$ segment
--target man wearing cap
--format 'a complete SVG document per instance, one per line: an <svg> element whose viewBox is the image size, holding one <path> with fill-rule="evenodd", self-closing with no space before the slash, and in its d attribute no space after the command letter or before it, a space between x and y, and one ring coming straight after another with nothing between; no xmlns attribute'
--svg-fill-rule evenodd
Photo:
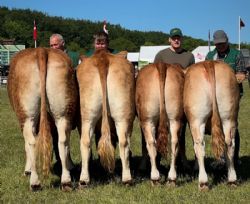
<svg viewBox="0 0 250 204"><path fill-rule="evenodd" d="M170 30L170 35L169 39L170 47L163 50L159 51L154 60L154 63L161 62L167 63L170 64L180 64L184 70L189 66L195 63L195 60L193 54L182 48L183 35L181 29L177 28L174 28ZM185 116L183 120L183 127L182 127L180 139L179 144L179 153L177 159L178 166L188 167L187 165L187 161L185 153L185 134L187 121Z"/></svg>
<svg viewBox="0 0 250 204"><path fill-rule="evenodd" d="M243 91L242 82L245 78L246 70L244 60L242 53L238 50L233 48L230 48L227 35L223 30L218 30L214 33L213 38L213 40L216 47L214 50L209 52L206 57L207 60L221 60L229 64L236 74L236 77L239 83L241 96L243 95Z"/></svg>
<svg viewBox="0 0 250 204"><path fill-rule="evenodd" d="M244 60L242 53L238 50L233 48L230 48L227 35L223 30L216 30L213 36L213 40L216 47L214 50L209 52L206 57L206 60L221 60L231 66L231 67L234 71L236 75L237 80L239 84L240 89L240 93L241 97L243 94L243 90L242 81L245 79L246 75L246 70ZM235 138L235 150L234 161L235 165L239 165L239 156L240 138L238 128L236 129Z"/></svg>
<svg viewBox="0 0 250 204"><path fill-rule="evenodd" d="M189 52L182 48L183 35L181 30L178 28L174 28L170 30L170 35L169 39L170 47L160 51L156 56L154 60L154 63L161 62L172 64L179 63L183 68L184 69L194 63L195 63L194 57L192 53Z"/></svg>

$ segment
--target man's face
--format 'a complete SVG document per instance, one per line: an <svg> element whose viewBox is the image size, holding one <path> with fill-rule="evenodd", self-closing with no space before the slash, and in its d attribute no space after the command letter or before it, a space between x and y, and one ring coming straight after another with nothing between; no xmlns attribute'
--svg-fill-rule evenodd
<svg viewBox="0 0 250 204"><path fill-rule="evenodd" d="M223 43L221 43L215 44L216 48L219 53L223 53L227 50L228 46L229 46L227 42Z"/></svg>
<svg viewBox="0 0 250 204"><path fill-rule="evenodd" d="M178 36L174 36L169 38L169 42L172 48L173 47L175 49L177 49L181 47L182 37Z"/></svg>
<svg viewBox="0 0 250 204"><path fill-rule="evenodd" d="M64 51L64 42L59 39L57 38L59 37L54 37L50 39L50 47L54 49L60 49L60 50Z"/></svg>
<svg viewBox="0 0 250 204"><path fill-rule="evenodd" d="M107 44L106 40L100 40L96 39L94 44L95 50L103 49L107 49L108 48L108 44Z"/></svg>

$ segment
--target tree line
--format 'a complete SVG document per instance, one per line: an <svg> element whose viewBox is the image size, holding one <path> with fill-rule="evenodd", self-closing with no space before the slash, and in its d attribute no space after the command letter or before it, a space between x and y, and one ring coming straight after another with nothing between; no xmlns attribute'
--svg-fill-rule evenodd
<svg viewBox="0 0 250 204"><path fill-rule="evenodd" d="M33 32L33 21L36 20L37 32L37 46L45 47L49 47L49 37L54 33L59 33L63 35L68 49L79 52L83 54L93 46L93 35L103 29L103 22L99 21L95 22L88 20L66 18L54 16L50 16L45 13L28 9L10 9L6 7L0 7L0 40L9 39L15 39L15 44L24 44L27 48L34 47ZM110 41L110 47L117 50L126 50L130 52L137 52L140 50L140 46L145 45L165 45L169 36L167 33L150 31L146 32L134 30L129 30L124 28L119 25L115 25L107 23L107 27L109 31ZM208 42L201 39L195 39L189 36L184 36L183 47L188 50L191 51L199 46L208 44ZM250 48L250 44L246 44L242 43L241 48Z"/></svg>

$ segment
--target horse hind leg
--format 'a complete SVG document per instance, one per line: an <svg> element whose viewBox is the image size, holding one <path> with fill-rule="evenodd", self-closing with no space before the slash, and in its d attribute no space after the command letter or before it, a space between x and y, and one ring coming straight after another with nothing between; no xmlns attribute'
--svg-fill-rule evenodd
<svg viewBox="0 0 250 204"><path fill-rule="evenodd" d="M155 127L150 123L146 123L142 125L142 129L145 137L146 145L148 153L150 160L151 166L151 170L150 177L152 181L159 181L160 179L160 174L157 168L156 159L157 153L156 146L155 133L156 135Z"/></svg>
<svg viewBox="0 0 250 204"><path fill-rule="evenodd" d="M233 184L235 184L237 177L234 165L234 160L235 142L236 125L235 123L231 121L226 121L228 122L223 122L223 128L225 136L226 147L226 156L228 171L228 183Z"/></svg>
<svg viewBox="0 0 250 204"><path fill-rule="evenodd" d="M199 178L198 176L199 184L199 189L202 191L204 191L208 189L208 179L207 174L205 168L204 160L205 154L205 143L204 139L205 125L204 123L200 124L202 123L195 121L197 122L190 122L191 131L193 139L194 144L194 148L195 154L197 158L199 167Z"/></svg>
<svg viewBox="0 0 250 204"><path fill-rule="evenodd" d="M126 184L126 183L130 183L132 180L129 163L130 145L130 141L131 131L128 123L124 121L125 122L116 122L116 128L118 137L119 145L119 151L122 164L122 182Z"/></svg>
<svg viewBox="0 0 250 204"><path fill-rule="evenodd" d="M91 154L91 139L93 135L94 130L93 125L88 121L86 121L82 120L82 128L80 142L80 147L82 162L82 167L81 171L79 184L79 188L83 188L87 186L90 182L89 165L89 161Z"/></svg>
<svg viewBox="0 0 250 204"><path fill-rule="evenodd" d="M56 124L58 132L58 141L59 153L62 165L62 171L61 182L63 186L66 185L70 186L71 185L70 166L69 154L70 150L70 128L68 127L68 123L67 119L63 117L56 121Z"/></svg>
<svg viewBox="0 0 250 204"><path fill-rule="evenodd" d="M34 121L30 120L32 119L27 119L24 124L23 127L23 134L25 142L26 160L26 162L25 171L30 169L31 174L30 179L30 186L31 190L36 190L41 188L41 184L39 179L38 176L36 168L36 158L35 147L36 141L33 129L34 129Z"/></svg>
<svg viewBox="0 0 250 204"><path fill-rule="evenodd" d="M176 160L178 152L178 135L180 134L180 130L181 124L180 126L180 121L170 121L170 125L171 139L171 158L170 169L168 175L169 184L170 182L174 184L175 184L177 175L176 170Z"/></svg>
<svg viewBox="0 0 250 204"><path fill-rule="evenodd" d="M28 140L24 138L25 142L25 152L26 158L25 165L24 176L30 176L31 174L31 158L29 150L29 145Z"/></svg>

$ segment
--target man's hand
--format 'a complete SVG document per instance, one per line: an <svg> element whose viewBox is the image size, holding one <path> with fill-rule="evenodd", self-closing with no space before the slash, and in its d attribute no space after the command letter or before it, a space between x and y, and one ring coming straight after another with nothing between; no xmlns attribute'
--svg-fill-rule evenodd
<svg viewBox="0 0 250 204"><path fill-rule="evenodd" d="M237 73L236 74L236 78L238 83L242 83L246 78L246 74L241 72Z"/></svg>

